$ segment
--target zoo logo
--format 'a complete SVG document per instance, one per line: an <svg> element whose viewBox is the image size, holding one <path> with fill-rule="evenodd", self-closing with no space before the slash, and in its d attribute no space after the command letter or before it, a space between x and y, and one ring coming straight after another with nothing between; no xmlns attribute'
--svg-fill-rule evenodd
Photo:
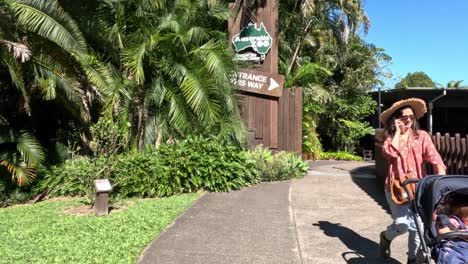
<svg viewBox="0 0 468 264"><path fill-rule="evenodd" d="M234 35L232 39L232 43L237 53L244 50L248 48L252 48L256 53L260 55L263 59L270 49L272 45L272 39L270 35L267 31L263 23L261 23L258 29L256 24L249 23L248 26L242 29L239 34Z"/></svg>

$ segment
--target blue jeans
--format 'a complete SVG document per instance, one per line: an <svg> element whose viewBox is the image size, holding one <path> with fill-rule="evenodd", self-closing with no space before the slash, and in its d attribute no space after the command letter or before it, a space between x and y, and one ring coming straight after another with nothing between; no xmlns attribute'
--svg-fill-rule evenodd
<svg viewBox="0 0 468 264"><path fill-rule="evenodd" d="M413 216L409 208L409 204L403 205L397 205L392 201L390 192L385 192L386 199L390 209L393 221L393 223L387 227L385 233L385 237L390 240L392 240L396 237L405 233L408 232L409 236L408 239L408 259L415 259L417 251L420 245L420 239L417 233L417 231ZM418 216L418 222L422 232L423 225L420 218Z"/></svg>

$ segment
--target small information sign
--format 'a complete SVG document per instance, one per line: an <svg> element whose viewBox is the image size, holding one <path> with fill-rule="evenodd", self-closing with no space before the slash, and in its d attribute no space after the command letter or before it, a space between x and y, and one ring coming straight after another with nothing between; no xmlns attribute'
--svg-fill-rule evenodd
<svg viewBox="0 0 468 264"><path fill-rule="evenodd" d="M98 179L94 180L94 187L95 185L96 192L108 192L112 190L111 184L110 183L108 179Z"/></svg>

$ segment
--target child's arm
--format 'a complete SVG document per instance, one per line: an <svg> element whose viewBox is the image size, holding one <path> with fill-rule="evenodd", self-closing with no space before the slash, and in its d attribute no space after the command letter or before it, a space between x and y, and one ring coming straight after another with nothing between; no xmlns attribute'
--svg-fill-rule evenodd
<svg viewBox="0 0 468 264"><path fill-rule="evenodd" d="M450 232L458 231L458 230L460 227L458 222L457 221L457 220L450 218L445 214L438 214L436 220L436 226L438 234L442 234Z"/></svg>
<svg viewBox="0 0 468 264"><path fill-rule="evenodd" d="M439 227L437 231L439 235L442 234L443 234L450 232L454 232L448 227Z"/></svg>
<svg viewBox="0 0 468 264"><path fill-rule="evenodd" d="M450 221L449 217L445 214L438 214L436 218L436 223L435 221L437 232L438 234L442 234L447 233L452 231L449 226L450 222Z"/></svg>

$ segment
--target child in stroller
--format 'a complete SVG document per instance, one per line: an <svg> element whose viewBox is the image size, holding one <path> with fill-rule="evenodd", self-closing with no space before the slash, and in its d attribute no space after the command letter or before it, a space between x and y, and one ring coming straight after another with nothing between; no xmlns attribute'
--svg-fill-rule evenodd
<svg viewBox="0 0 468 264"><path fill-rule="evenodd" d="M459 264L464 263L468 264L468 230L464 230L468 225L468 219L465 214L460 212L468 212L468 176L464 175L449 175L445 176L431 175L419 180L415 179L407 180L403 185L405 186L410 183L417 183L415 195L414 199L410 199L411 206L410 207L414 218L420 217L424 225L424 228L417 226L417 230L421 243L416 263L422 263L431 264L433 259L439 264Z"/></svg>
<svg viewBox="0 0 468 264"><path fill-rule="evenodd" d="M437 215L436 220L436 228L439 236L450 232L459 231L468 231L468 193L450 192L440 203L440 211ZM437 255L437 264L460 263L468 263L468 241L459 237L453 237L452 239L444 240L436 247Z"/></svg>

